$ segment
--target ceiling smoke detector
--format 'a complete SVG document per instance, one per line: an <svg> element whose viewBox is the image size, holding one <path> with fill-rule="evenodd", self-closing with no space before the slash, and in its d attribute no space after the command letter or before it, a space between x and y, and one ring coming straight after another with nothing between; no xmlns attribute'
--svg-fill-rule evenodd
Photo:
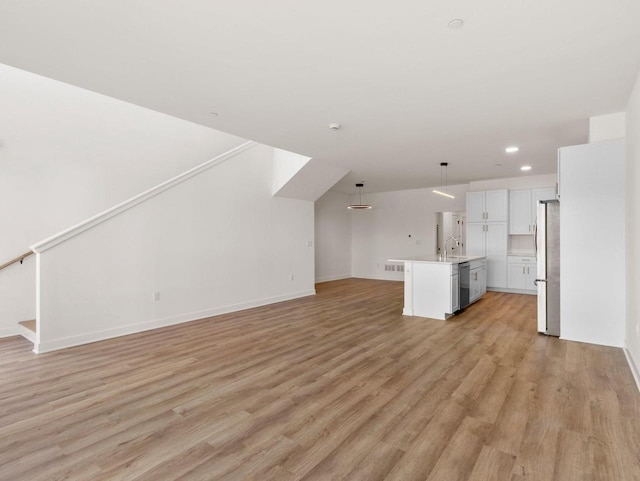
<svg viewBox="0 0 640 481"><path fill-rule="evenodd" d="M329 125L329 129L333 131L336 131L340 129L341 127L342 126L338 123L330 123Z"/></svg>

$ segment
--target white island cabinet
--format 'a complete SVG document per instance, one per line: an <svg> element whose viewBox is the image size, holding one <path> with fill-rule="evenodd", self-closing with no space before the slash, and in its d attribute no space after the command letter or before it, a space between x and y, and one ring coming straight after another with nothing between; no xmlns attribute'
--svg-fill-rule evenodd
<svg viewBox="0 0 640 481"><path fill-rule="evenodd" d="M442 261L436 256L389 259L389 262L404 262L404 304L403 315L423 317L444 320L460 309L460 283L459 264L470 261L483 261L480 275L475 274L475 291L476 295L471 302L479 299L482 293L486 292L486 285L484 273L484 257L455 257Z"/></svg>

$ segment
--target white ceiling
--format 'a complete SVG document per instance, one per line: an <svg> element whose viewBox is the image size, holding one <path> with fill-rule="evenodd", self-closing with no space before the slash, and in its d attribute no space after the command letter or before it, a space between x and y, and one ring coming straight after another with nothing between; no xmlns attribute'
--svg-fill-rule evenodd
<svg viewBox="0 0 640 481"><path fill-rule="evenodd" d="M432 186L440 183L440 162L449 161L449 184L520 175L519 166L525 163L533 165L531 175L555 172L556 148L587 141L587 117L624 110L635 77L640 67L640 2L636 0L407 0L394 2L373 0L254 0L108 0L3 0L0 4L0 62L40 74L231 133L306 155L352 171L336 188L351 192L354 181L365 180L368 192ZM465 26L460 31L446 28L452 18L464 18ZM503 149L510 144L520 145L520 153L508 157ZM344 127L335 133L327 128L330 122L340 122Z"/></svg>

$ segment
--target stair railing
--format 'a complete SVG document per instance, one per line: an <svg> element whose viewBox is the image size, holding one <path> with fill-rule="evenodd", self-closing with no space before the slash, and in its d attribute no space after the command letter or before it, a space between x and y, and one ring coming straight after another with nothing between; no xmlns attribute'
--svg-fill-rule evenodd
<svg viewBox="0 0 640 481"><path fill-rule="evenodd" d="M34 252L33 251L29 251L25 253L1 265L0 266L0 270L2 270L18 262L23 263L24 259L34 254Z"/></svg>

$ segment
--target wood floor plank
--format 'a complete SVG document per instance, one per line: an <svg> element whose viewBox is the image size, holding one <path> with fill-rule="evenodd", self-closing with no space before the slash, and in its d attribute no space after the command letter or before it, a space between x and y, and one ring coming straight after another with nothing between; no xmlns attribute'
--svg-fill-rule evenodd
<svg viewBox="0 0 640 481"><path fill-rule="evenodd" d="M640 481L640 396L621 350L539 336L536 331L536 297L493 292L448 321L402 316L403 283L356 279L317 284L318 295L36 356L22 337L0 339L0 481L188 480L297 481L301 480L426 481L546 481L578 479L588 481Z"/></svg>
<svg viewBox="0 0 640 481"><path fill-rule="evenodd" d="M466 481L487 481L510 480L513 468L515 461L515 456L501 452L485 445L483 447L470 475Z"/></svg>

